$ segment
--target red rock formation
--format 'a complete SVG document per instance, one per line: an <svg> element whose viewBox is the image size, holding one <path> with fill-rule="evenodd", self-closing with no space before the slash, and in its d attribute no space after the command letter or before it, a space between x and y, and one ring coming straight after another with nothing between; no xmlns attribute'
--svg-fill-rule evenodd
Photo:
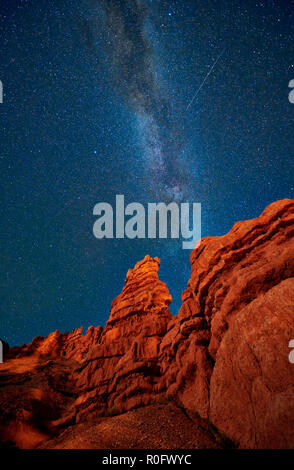
<svg viewBox="0 0 294 470"><path fill-rule="evenodd" d="M87 354L89 349L97 343L102 331L101 327L90 327L85 336L82 336L82 327L69 333L62 334L58 331L51 333L47 338L39 337L35 338L30 344L12 348L6 352L4 364L0 365L0 442L12 441L22 448L34 447L50 437L65 423L70 423L74 418L74 402L77 396L76 385L76 370Z"/></svg>
<svg viewBox="0 0 294 470"><path fill-rule="evenodd" d="M165 284L158 279L158 271L160 260L147 255L144 259L136 264L133 270L128 271L124 287L121 294L112 301L110 316L98 345L91 350L79 373L78 384L81 390L80 395L76 403L77 415L77 420L87 417L93 411L100 415L104 413L106 409L115 409L119 411L125 411L140 405L145 405L152 402L161 391L158 386L160 375L160 365L157 360L161 341L167 330L167 325L172 318L168 308L172 299Z"/></svg>
<svg viewBox="0 0 294 470"><path fill-rule="evenodd" d="M64 357L69 359L73 359L80 362L85 358L90 348L97 344L102 332L102 327L100 326L96 327L90 326L87 331L85 336L82 336L83 327L78 328L69 333L62 334L57 330L46 337L37 337L33 339L32 343L18 347L13 347L6 353L7 359L26 357L32 355L48 357Z"/></svg>
<svg viewBox="0 0 294 470"><path fill-rule="evenodd" d="M8 360L0 365L0 443L13 443L22 448L32 448L38 445L43 441L51 437L60 429L60 425L65 421L69 423L73 418L72 411L74 402L77 396L75 385L75 370L78 365L77 362L63 357L62 359L57 357L48 360L47 356L33 355Z"/></svg>
<svg viewBox="0 0 294 470"><path fill-rule="evenodd" d="M294 367L288 360L288 341L294 337L294 200L283 200L272 204L256 219L236 223L227 235L220 237L208 237L202 240L200 247L191 253L191 278L183 295L183 304L177 317L173 320L174 324L163 340L161 346L162 380L169 396L181 401L187 411L207 418L221 431L241 447L289 447L294 445Z"/></svg>
<svg viewBox="0 0 294 470"><path fill-rule="evenodd" d="M159 259L147 256L128 272L122 293L113 301L109 319L103 332L101 327L90 328L84 338L80 329L68 334L53 333L46 338L36 338L30 345L10 349L9 354L12 359L0 366L0 440L10 439L25 447L35 446L52 435L58 433L61 426L91 420L106 413L120 413L153 402L166 395L174 402L181 405L194 421L199 423L199 416L240 447L255 448L294 447L294 365L289 362L289 341L294 338L294 201L284 200L272 204L256 219L236 223L227 236L203 238L200 246L191 253L191 277L182 296L183 304L177 316L172 318L168 308L172 299L165 284L158 279ZM43 378L39 380L37 376L40 372Z"/></svg>

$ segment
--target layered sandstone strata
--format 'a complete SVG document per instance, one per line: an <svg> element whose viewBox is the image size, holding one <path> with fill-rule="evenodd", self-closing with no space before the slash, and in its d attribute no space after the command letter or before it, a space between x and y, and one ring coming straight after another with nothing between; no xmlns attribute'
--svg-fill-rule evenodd
<svg viewBox="0 0 294 470"><path fill-rule="evenodd" d="M169 310L171 299L167 286L158 279L159 259L147 256L128 272L122 292L112 303L109 319L104 330L100 327L90 328L84 337L79 329L67 334L56 332L45 338L37 338L29 345L10 349L4 364L0 365L0 440L13 440L22 447L35 446L54 435L58 435L62 428L97 419L105 414L117 414L167 398L182 408L195 422L205 419L210 430L226 437L238 447L253 448L294 448L294 365L289 360L289 343L294 337L294 200L283 200L272 204L256 219L236 223L229 233L221 237L208 237L202 240L200 246L191 252L191 277L182 296L183 304L177 316L172 317Z"/></svg>
<svg viewBox="0 0 294 470"><path fill-rule="evenodd" d="M191 253L191 277L182 296L183 304L169 331L162 341L160 355L162 380L169 396L181 401L187 411L208 419L222 432L241 447L288 447L294 445L294 367L288 359L290 341L294 334L294 200L283 200L272 204L256 219L236 223L227 235L219 237L208 237L202 240L200 246Z"/></svg>

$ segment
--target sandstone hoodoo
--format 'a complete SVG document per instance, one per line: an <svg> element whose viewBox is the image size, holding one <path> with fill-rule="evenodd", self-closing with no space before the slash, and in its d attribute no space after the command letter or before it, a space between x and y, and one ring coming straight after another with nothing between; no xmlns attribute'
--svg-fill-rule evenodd
<svg viewBox="0 0 294 470"><path fill-rule="evenodd" d="M93 411L101 415L105 410L125 411L134 407L152 403L161 392L159 387L160 373L160 365L158 359L160 344L167 330L167 326L172 317L168 308L172 299L166 285L158 279L158 272L160 260L147 255L144 259L136 264L134 268L129 270L126 277L125 285L120 295L113 300L111 307L110 316L98 345L90 351L88 356L80 371L78 382L80 389L80 396L76 403L77 415L78 420Z"/></svg>
<svg viewBox="0 0 294 470"><path fill-rule="evenodd" d="M160 403L164 424L173 430L165 434L178 443L177 429L172 421L175 415L180 428L188 416L196 431L191 447L224 445L224 438L234 446L246 448L294 448L294 365L289 359L289 345L294 337L294 200L283 200L272 204L256 219L236 223L229 233L220 237L206 237L191 254L191 275L187 288L182 295L182 306L177 316L172 317L169 308L171 297L167 287L158 277L159 259L147 256L128 271L122 293L112 301L109 319L104 329L91 327L84 337L80 328L69 334L53 333L46 338L36 338L31 344L7 350L4 364L0 364L0 441L14 443L21 447L69 447L78 445L80 429L85 429L83 444L88 448L103 446L101 442L94 441L87 429L113 429L140 418L143 424L148 414L148 429L152 428L152 419L149 415ZM145 408L147 413L136 414L136 410ZM143 444L149 442L140 431ZM110 416L125 413L126 418ZM199 434L199 429L203 430L203 440Z"/></svg>

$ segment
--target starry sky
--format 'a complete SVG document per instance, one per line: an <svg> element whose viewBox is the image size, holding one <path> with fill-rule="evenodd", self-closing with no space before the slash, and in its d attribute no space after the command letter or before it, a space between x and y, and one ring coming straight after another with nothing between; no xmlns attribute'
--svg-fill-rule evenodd
<svg viewBox="0 0 294 470"><path fill-rule="evenodd" d="M4 98L0 108L1 123L2 229L2 267L0 337L12 345L30 342L34 336L47 334L58 329L64 333L80 326L106 325L112 299L121 292L127 270L147 254L161 257L160 277L168 286L173 297L171 312L176 315L190 274L189 250L182 250L182 240L166 239L111 239L97 240L93 235L93 206L102 201L115 205L115 194L124 194L126 203L140 202L146 207L147 202L200 202L202 206L202 236L225 234L236 221L257 217L270 202L294 195L294 106L288 99L290 80L294 78L294 2L290 0L237 1L213 0L50 0L0 0L0 79L3 84Z"/></svg>

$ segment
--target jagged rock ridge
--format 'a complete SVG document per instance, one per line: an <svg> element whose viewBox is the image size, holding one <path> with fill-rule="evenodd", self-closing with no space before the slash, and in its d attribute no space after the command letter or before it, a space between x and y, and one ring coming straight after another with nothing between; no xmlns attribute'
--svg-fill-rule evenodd
<svg viewBox="0 0 294 470"><path fill-rule="evenodd" d="M122 292L112 303L109 319L104 330L91 327L83 338L80 328L69 334L53 333L47 338L37 338L30 345L11 349L8 354L9 359L0 369L0 379L4 384L0 398L1 405L5 402L6 412L0 416L0 437L11 439L18 422L27 428L26 436L35 433L32 446L59 432L60 427L93 419L108 412L121 413L166 397L181 406L192 420L204 419L237 446L248 448L279 447L284 448L294 446L294 365L288 361L288 343L294 336L294 200L283 200L272 204L256 219L236 223L229 233L221 237L208 237L202 240L200 246L191 252L191 277L182 296L183 304L177 316L172 318L168 308L172 299L165 284L158 279L159 259L147 256L128 272ZM12 383L34 375L33 363L47 378L26 388L26 401L19 400L23 411L28 407L31 413L18 415L5 391ZM42 436L38 435L40 424L36 418L36 400L39 404L47 398L44 390L50 390L51 402L56 394L59 398L59 407L55 410L54 419L42 419ZM29 437L22 443L23 434L19 434L18 444L28 448ZM21 369L17 376L8 368L10 364ZM66 380L61 372L62 366L71 372ZM60 398L61 387L65 388L66 400ZM20 362L30 359L30 367ZM60 374L63 378L60 388Z"/></svg>

